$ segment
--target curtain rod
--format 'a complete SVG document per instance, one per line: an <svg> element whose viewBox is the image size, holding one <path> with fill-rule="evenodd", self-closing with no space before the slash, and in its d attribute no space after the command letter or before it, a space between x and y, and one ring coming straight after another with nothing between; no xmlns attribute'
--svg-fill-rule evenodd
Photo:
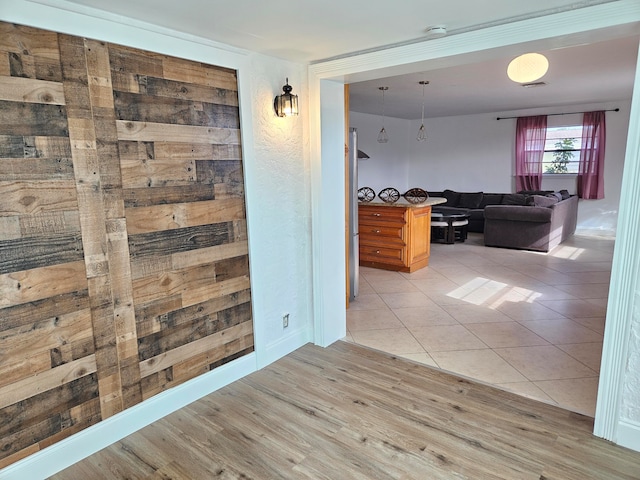
<svg viewBox="0 0 640 480"><path fill-rule="evenodd" d="M547 114L547 116L568 115L574 114L587 113L588 112L571 112L567 113L559 113ZM513 116L515 117L497 117L496 120L509 119L516 119L521 117ZM611 111L615 112L619 112L620 108L617 108L613 109L604 110L605 112L609 112Z"/></svg>

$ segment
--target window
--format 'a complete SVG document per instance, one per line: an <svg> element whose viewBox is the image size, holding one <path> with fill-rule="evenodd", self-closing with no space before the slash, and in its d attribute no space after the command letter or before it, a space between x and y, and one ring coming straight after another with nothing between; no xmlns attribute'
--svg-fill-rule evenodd
<svg viewBox="0 0 640 480"><path fill-rule="evenodd" d="M582 125L572 125L574 126L551 127L547 127L546 134L546 138L542 163L542 169L544 174L579 174L580 151L582 147Z"/></svg>

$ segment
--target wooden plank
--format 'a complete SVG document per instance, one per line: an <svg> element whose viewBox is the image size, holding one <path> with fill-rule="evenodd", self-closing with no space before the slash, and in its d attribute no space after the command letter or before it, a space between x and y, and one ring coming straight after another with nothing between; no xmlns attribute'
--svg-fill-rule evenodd
<svg viewBox="0 0 640 480"><path fill-rule="evenodd" d="M198 226L182 228L173 230L129 235L129 249L131 257L135 258L147 256L164 255L187 251L219 245L225 243L229 243L229 234L230 224L228 222L209 225Z"/></svg>
<svg viewBox="0 0 640 480"><path fill-rule="evenodd" d="M121 120L117 120L118 137L120 140L143 141L161 141L167 138L172 138L174 142L186 143L217 144L227 143L228 144L240 144L240 134L239 129L194 126L184 125L170 125L157 123L139 122ZM0 103L0 112L2 112L2 106Z"/></svg>
<svg viewBox="0 0 640 480"><path fill-rule="evenodd" d="M61 180L74 179L73 163L70 156L66 158L49 159L51 158L0 158L0 177L6 181L34 181Z"/></svg>
<svg viewBox="0 0 640 480"><path fill-rule="evenodd" d="M72 234L80 232L79 216L77 211L54 211L31 215L23 215L19 216L20 233L22 237L51 235L60 234Z"/></svg>
<svg viewBox="0 0 640 480"><path fill-rule="evenodd" d="M195 163L193 160L189 160L177 161L173 159L134 160L122 159L121 162L122 180L124 188L148 188L172 186L190 186L196 184Z"/></svg>
<svg viewBox="0 0 640 480"><path fill-rule="evenodd" d="M137 91L129 90L121 90L126 92L137 93L140 91L140 84L143 83L145 95L195 101L200 101L217 104L234 106L238 106L238 96L236 88L230 90L218 87L209 87L190 83L179 82L161 78L150 77L146 77L143 82L140 78L140 83L136 83Z"/></svg>
<svg viewBox="0 0 640 480"><path fill-rule="evenodd" d="M241 160L220 160L216 161L204 160L199 160L195 162L196 164L196 174L198 182L206 184L224 184L227 190L232 189L244 190L244 178L242 164Z"/></svg>
<svg viewBox="0 0 640 480"><path fill-rule="evenodd" d="M0 22L0 50L8 52L19 53L46 58L59 61L60 55L58 48L58 34L50 31L4 22Z"/></svg>
<svg viewBox="0 0 640 480"><path fill-rule="evenodd" d="M71 263L51 266L0 275L0 307L11 306L43 299L66 293L81 291L87 288L87 281L84 262L78 261Z"/></svg>
<svg viewBox="0 0 640 480"><path fill-rule="evenodd" d="M0 318L2 318L2 322L0 322L0 332L22 326L32 324L49 319L54 320L58 316L85 309L89 307L89 302L88 291L85 289L38 300L5 308L0 310Z"/></svg>
<svg viewBox="0 0 640 480"><path fill-rule="evenodd" d="M95 355L89 356L60 366L13 383L10 388L0 389L0 408L4 408L38 394L57 387L78 378L94 373L96 369Z"/></svg>
<svg viewBox="0 0 640 480"><path fill-rule="evenodd" d="M172 322L172 318L166 323L167 327L148 335L139 337L139 360L144 360L226 329L247 321L251 321L251 306L249 302L245 302L205 315L198 315L185 322Z"/></svg>
<svg viewBox="0 0 640 480"><path fill-rule="evenodd" d="M20 216L0 216L0 239L3 240L19 239L21 237L20 220Z"/></svg>
<svg viewBox="0 0 640 480"><path fill-rule="evenodd" d="M248 243L245 241L240 241L199 249L194 251L175 253L171 255L171 268L175 270L217 261L238 256L248 255Z"/></svg>
<svg viewBox="0 0 640 480"><path fill-rule="evenodd" d="M52 180L48 181L0 181L0 196L3 200L0 206L0 216L5 216L29 214L36 214L49 211L72 210L78 207L75 184L69 180Z"/></svg>
<svg viewBox="0 0 640 480"><path fill-rule="evenodd" d="M154 149L155 157L160 158L182 159L203 160L238 160L242 159L241 144L228 144L178 143L171 141L159 141L154 143Z"/></svg>
<svg viewBox="0 0 640 480"><path fill-rule="evenodd" d="M3 361L0 365L0 389L23 378L30 377L37 373L51 369L50 355L48 351L44 350L13 362L7 362ZM0 429L3 423L0 422Z"/></svg>
<svg viewBox="0 0 640 480"><path fill-rule="evenodd" d="M75 418L71 412L75 409L73 405L68 411L54 411L59 409L52 408L47 417L43 417L36 421L30 422L22 427L21 431L4 436L7 454L21 451L24 448L34 443L38 444L42 448L50 444L53 439L59 440L68 436L74 431L73 426L80 420L84 427L88 426L85 418L79 419ZM92 399L88 399L83 405L97 403Z"/></svg>
<svg viewBox="0 0 640 480"><path fill-rule="evenodd" d="M231 90L237 90L237 80L235 70L213 67L188 60L165 56L163 59L163 78L182 82L215 87Z"/></svg>
<svg viewBox="0 0 640 480"><path fill-rule="evenodd" d="M249 277L240 277L216 283L205 287L195 288L182 292L182 302L185 307L201 303L209 299L221 297L239 292L250 288L250 282Z"/></svg>
<svg viewBox="0 0 640 480"><path fill-rule="evenodd" d="M66 119L66 108L61 105L53 105L37 103L28 103L0 100L0 114L3 120L3 133L6 135L19 135L68 136L68 127Z"/></svg>
<svg viewBox="0 0 640 480"><path fill-rule="evenodd" d="M131 208L126 211L127 226L129 234L136 234L190 227L230 221L245 217L244 200L232 199L185 203L178 203L170 205L161 205L146 207Z"/></svg>
<svg viewBox="0 0 640 480"><path fill-rule="evenodd" d="M159 332L164 329L190 322L194 319L203 318L212 318L216 316L219 311L247 302L251 301L251 294L249 290L245 290L229 295L211 299L182 309L180 304L175 306L173 310L168 307L154 311L147 309L139 315L137 310L136 321L138 336L142 337Z"/></svg>
<svg viewBox="0 0 640 480"><path fill-rule="evenodd" d="M155 275L147 276L133 281L133 298L136 303L146 303L167 296L171 296L182 292L186 290L201 287L215 283L216 273L215 264L211 263L176 271L164 272Z"/></svg>
<svg viewBox="0 0 640 480"><path fill-rule="evenodd" d="M10 54L7 52L0 50L0 75L3 76L9 76L11 75L11 71L9 59Z"/></svg>
<svg viewBox="0 0 640 480"><path fill-rule="evenodd" d="M110 45L109 52L109 63L112 71L117 72L131 73L137 75L145 75L162 78L164 74L162 60L162 56L154 53L117 45Z"/></svg>
<svg viewBox="0 0 640 480"><path fill-rule="evenodd" d="M154 324L159 317L166 317L166 313L182 308L181 296L179 294L168 297L166 297L147 303L137 303L135 308L136 316L137 330L141 336L151 333L155 330ZM152 325L151 327L147 327L146 325Z"/></svg>
<svg viewBox="0 0 640 480"><path fill-rule="evenodd" d="M120 92L114 92L114 100L117 119L141 122L183 125L206 126L224 128L239 129L239 111L237 106L222 105L200 101L183 100L163 97L158 97Z"/></svg>
<svg viewBox="0 0 640 480"><path fill-rule="evenodd" d="M160 255L132 258L131 262L132 280L136 280L147 276L154 275L171 270L172 270L171 254L167 254L165 255Z"/></svg>
<svg viewBox="0 0 640 480"><path fill-rule="evenodd" d="M251 322L245 322L228 329L195 341L188 344L163 353L140 363L140 373L143 378L166 368L188 358L216 348L224 344L229 340L244 336L252 333L252 326ZM0 406L2 399L0 396Z"/></svg>
<svg viewBox="0 0 640 480"><path fill-rule="evenodd" d="M47 104L64 105L65 101L62 83L40 80L28 79L13 77L0 77L0 100L19 102Z"/></svg>
<svg viewBox="0 0 640 480"><path fill-rule="evenodd" d="M215 262L216 282L220 282L234 278L248 276L249 274L249 262L248 255L219 260Z"/></svg>
<svg viewBox="0 0 640 480"><path fill-rule="evenodd" d="M90 374L70 381L55 388L50 389L17 403L8 406L0 410L0 436L4 437L41 421L48 416L65 413L75 407L93 399L98 395L96 374Z"/></svg>
<svg viewBox="0 0 640 480"><path fill-rule="evenodd" d="M46 236L28 237L11 240L0 240L0 274L5 274L20 271L83 260L83 254L81 238L79 233L73 234L50 234Z"/></svg>
<svg viewBox="0 0 640 480"><path fill-rule="evenodd" d="M47 352L64 344L72 344L78 341L83 341L91 336L91 317L89 308L69 313L29 325L3 330L2 335L2 345L0 353L3 362L17 363L34 354L43 351Z"/></svg>
<svg viewBox="0 0 640 480"><path fill-rule="evenodd" d="M191 183L188 185L160 187L123 188L124 208L143 207L184 202L197 202L215 199L214 187L210 185L201 185Z"/></svg>

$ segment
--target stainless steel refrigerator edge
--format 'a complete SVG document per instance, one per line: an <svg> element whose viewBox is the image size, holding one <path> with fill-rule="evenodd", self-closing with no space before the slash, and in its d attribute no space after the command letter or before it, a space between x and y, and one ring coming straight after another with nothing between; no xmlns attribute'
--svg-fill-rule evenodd
<svg viewBox="0 0 640 480"><path fill-rule="evenodd" d="M357 129L349 128L349 264L350 299L354 299L358 295L359 281L359 243L358 220L358 154Z"/></svg>

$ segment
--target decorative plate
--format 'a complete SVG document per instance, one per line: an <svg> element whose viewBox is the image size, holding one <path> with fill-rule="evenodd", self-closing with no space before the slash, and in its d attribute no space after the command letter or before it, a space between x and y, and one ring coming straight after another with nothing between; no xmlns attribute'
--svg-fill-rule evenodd
<svg viewBox="0 0 640 480"><path fill-rule="evenodd" d="M391 187L389 187L382 190L378 193L378 197L385 203L394 203L399 200L400 194L398 190Z"/></svg>
<svg viewBox="0 0 640 480"><path fill-rule="evenodd" d="M358 190L358 201L363 202L368 202L372 201L375 197L375 191L369 187L363 187Z"/></svg>
<svg viewBox="0 0 640 480"><path fill-rule="evenodd" d="M411 188L403 195L405 199L409 202L413 204L417 204L425 202L429 198L428 193L424 190L420 188Z"/></svg>

